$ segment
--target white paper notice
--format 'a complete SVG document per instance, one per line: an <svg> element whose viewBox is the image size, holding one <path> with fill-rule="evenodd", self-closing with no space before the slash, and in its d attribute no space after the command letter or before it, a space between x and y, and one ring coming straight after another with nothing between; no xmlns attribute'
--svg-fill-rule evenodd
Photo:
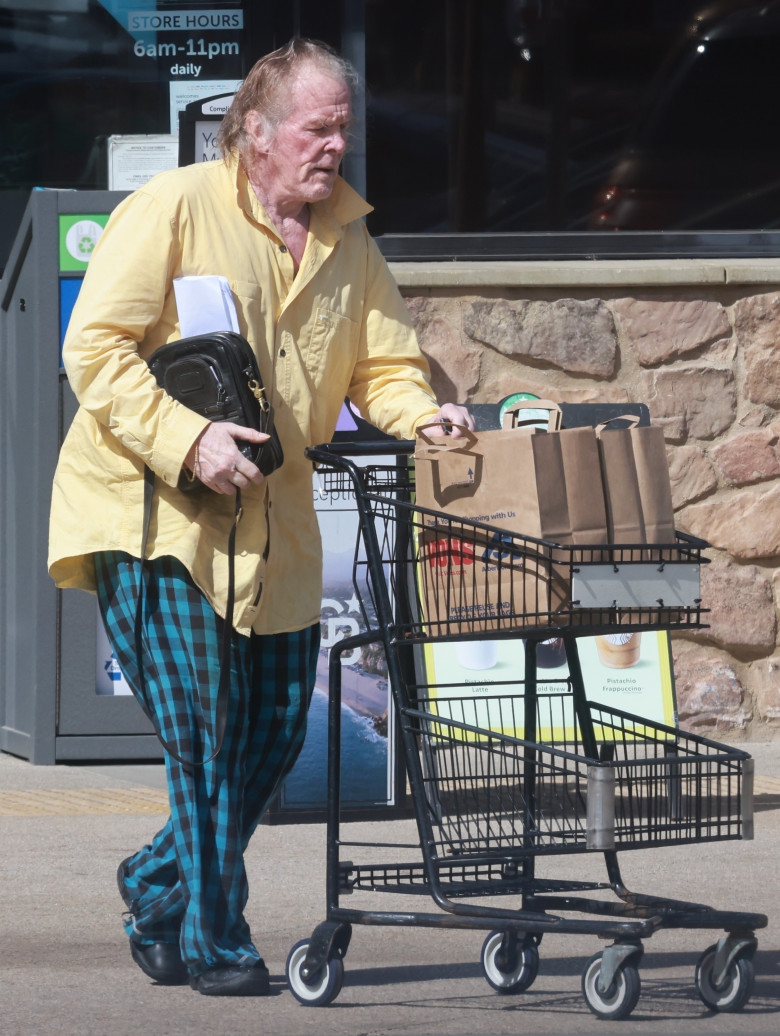
<svg viewBox="0 0 780 1036"><path fill-rule="evenodd" d="M140 135L110 136L108 142L108 190L134 190L144 185L157 173L176 168L178 164L178 137L173 135Z"/></svg>
<svg viewBox="0 0 780 1036"><path fill-rule="evenodd" d="M183 111L188 103L214 96L235 94L241 85L242 80L231 80L194 80L174 81L169 84L170 94L170 123L171 133L178 134L179 130L179 112Z"/></svg>
<svg viewBox="0 0 780 1036"><path fill-rule="evenodd" d="M229 283L225 277L216 275L187 276L174 279L173 284L176 299L182 338L216 331L239 331L237 315Z"/></svg>

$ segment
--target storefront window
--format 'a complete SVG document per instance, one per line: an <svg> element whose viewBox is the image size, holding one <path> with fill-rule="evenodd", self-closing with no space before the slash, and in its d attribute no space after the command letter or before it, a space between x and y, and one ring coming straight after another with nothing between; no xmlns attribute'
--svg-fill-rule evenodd
<svg viewBox="0 0 780 1036"><path fill-rule="evenodd" d="M104 189L109 187L109 142L116 137L178 134L178 112L188 101L234 88L258 57L297 34L315 35L339 46L338 0L172 0L13 0L0 3L0 269L4 264L30 190L36 187L63 189Z"/></svg>
<svg viewBox="0 0 780 1036"><path fill-rule="evenodd" d="M780 179L780 140L766 128L765 103L780 92L780 4L739 0L491 0L448 0L424 6L413 0L376 0L366 4L366 77L368 85L368 190L376 209L372 225L375 233L419 233L762 228L777 226Z"/></svg>
<svg viewBox="0 0 780 1036"><path fill-rule="evenodd" d="M358 104L358 140L344 167L347 176L375 207L368 226L375 235L490 234L616 230L675 230L769 229L777 226L780 144L764 123L780 84L780 0L430 0L138 0L13 0L0 5L0 261L3 265L29 191L34 187L101 189L109 187L107 149L111 137L176 134L178 109L189 99L239 83L257 56L299 34L327 40L364 70L366 89Z"/></svg>

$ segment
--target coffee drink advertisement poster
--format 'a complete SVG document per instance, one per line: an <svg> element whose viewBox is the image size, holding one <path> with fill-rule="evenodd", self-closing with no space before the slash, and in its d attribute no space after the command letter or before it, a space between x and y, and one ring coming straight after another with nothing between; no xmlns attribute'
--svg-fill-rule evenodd
<svg viewBox="0 0 780 1036"><path fill-rule="evenodd" d="M578 637L577 641L586 698L591 702L627 712L653 723L676 726L676 711L670 638L667 630L634 633L616 632L602 636ZM463 639L455 641L425 643L422 654L425 681L432 696L444 698L470 698L485 703L475 712L480 726L523 738L522 728L505 729L506 724L497 722L501 697L524 695L525 641L521 639ZM566 684L569 674L563 637L552 637L537 644L537 683L539 695L550 694L561 696L564 729L538 729L536 740L548 740L571 736L574 728L574 714ZM446 705L442 699L439 711L443 716ZM514 710L515 715L522 715L522 710Z"/></svg>

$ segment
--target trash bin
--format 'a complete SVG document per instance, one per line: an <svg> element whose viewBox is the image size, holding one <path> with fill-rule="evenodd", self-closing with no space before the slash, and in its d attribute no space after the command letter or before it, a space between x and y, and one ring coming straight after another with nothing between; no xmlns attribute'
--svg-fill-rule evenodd
<svg viewBox="0 0 780 1036"><path fill-rule="evenodd" d="M0 639L0 749L41 765L71 760L160 759L162 751L150 724L126 688L102 637L96 600L91 594L57 591L47 572L48 523L51 486L60 444L78 406L61 367L61 341L91 253L111 210L125 197L125 192L33 190L0 284Z"/></svg>

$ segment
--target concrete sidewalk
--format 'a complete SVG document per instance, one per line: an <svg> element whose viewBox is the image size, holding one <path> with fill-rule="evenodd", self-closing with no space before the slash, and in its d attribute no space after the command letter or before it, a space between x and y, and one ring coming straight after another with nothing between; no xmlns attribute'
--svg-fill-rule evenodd
<svg viewBox="0 0 780 1036"><path fill-rule="evenodd" d="M209 1034L281 1036L464 1034L639 1033L777 1034L780 1016L780 743L744 745L756 759L756 834L753 842L720 842L626 853L620 857L625 883L637 891L708 904L716 908L766 912L770 925L758 933L755 991L745 1010L737 1014L709 1014L696 993L692 976L700 954L721 933L690 930L662 930L646 941L641 967L642 994L632 1017L624 1022L606 1023L590 1013L579 987L586 960L605 945L592 937L546 935L540 947L540 974L528 992L503 997L488 987L479 961L484 932L425 928L356 926L345 962L345 986L331 1007L310 1009L299 1005L285 985L284 968L289 949L324 919L324 824L260 826L247 857L251 890L247 918L272 974L272 995L266 999L207 998L184 988L157 987L131 961L119 917L123 908L114 884L117 862L148 840L167 815L162 765L34 766L0 752L0 1035L8 1036L195 1036ZM345 825L343 836L351 841L415 843L415 826L406 820ZM538 872L585 880L605 880L603 857L589 854L550 858ZM360 901L367 908L392 909L395 898L407 909L436 912L427 896L415 902L379 893ZM384 852L385 863L397 859L393 849Z"/></svg>

